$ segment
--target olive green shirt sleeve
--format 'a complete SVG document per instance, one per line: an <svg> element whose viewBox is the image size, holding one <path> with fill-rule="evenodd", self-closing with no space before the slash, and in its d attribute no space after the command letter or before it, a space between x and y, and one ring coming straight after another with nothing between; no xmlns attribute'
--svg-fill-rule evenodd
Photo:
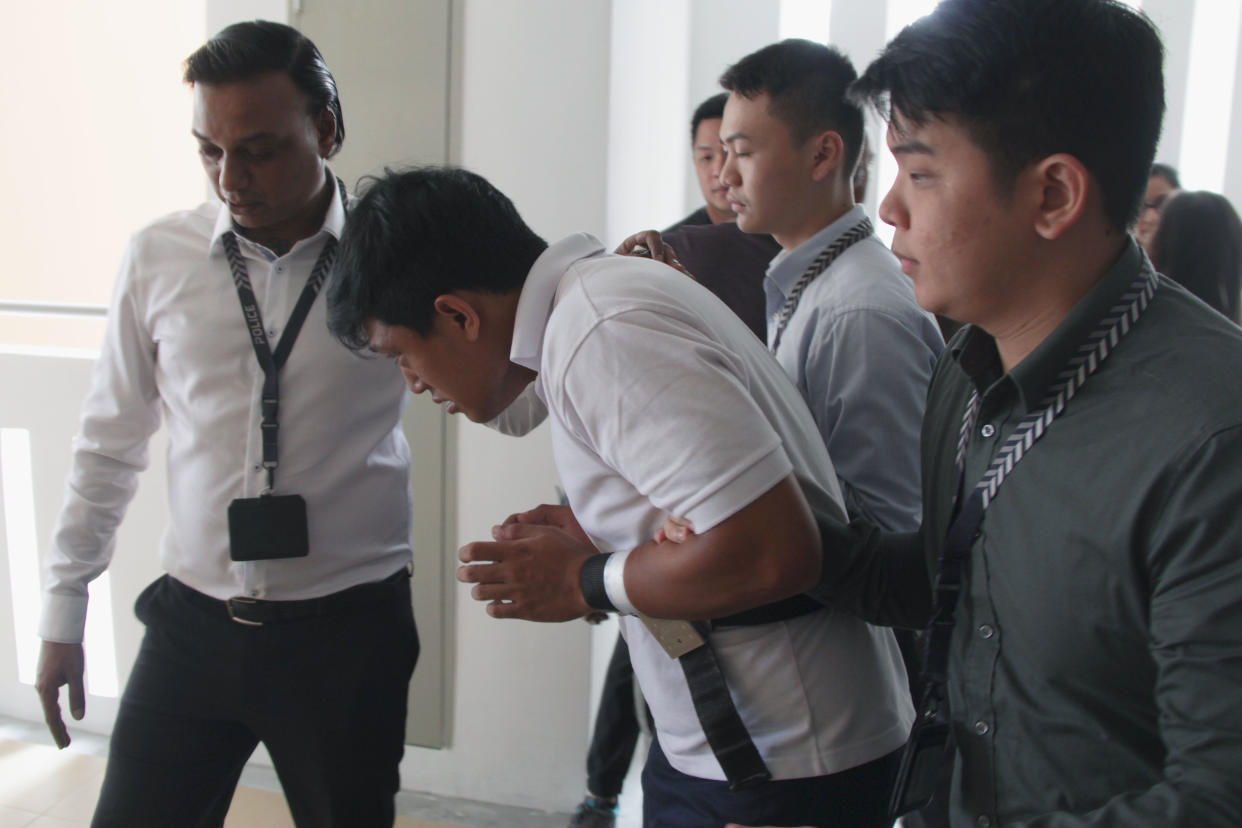
<svg viewBox="0 0 1242 828"><path fill-rule="evenodd" d="M1014 824L1027 828L1198 828L1237 826L1242 818L1242 504L1237 501L1237 482L1242 464L1242 425L1208 436L1163 485L1163 506L1153 515L1149 548L1145 550L1146 577L1150 579L1149 640L1157 677L1155 687L1160 735L1167 751L1161 780L1147 789L1119 794L1089 813L1049 813Z"/></svg>
<svg viewBox="0 0 1242 828"><path fill-rule="evenodd" d="M820 583L808 594L825 604L838 607L876 625L916 628L925 627L930 620L932 609L931 575L921 532L905 533L884 532L863 519L845 523L817 511L815 516L821 539L823 557Z"/></svg>

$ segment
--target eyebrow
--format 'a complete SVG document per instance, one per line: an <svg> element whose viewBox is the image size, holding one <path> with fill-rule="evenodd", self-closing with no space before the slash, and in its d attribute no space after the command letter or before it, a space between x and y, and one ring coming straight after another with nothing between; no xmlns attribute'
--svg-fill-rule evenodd
<svg viewBox="0 0 1242 828"><path fill-rule="evenodd" d="M749 138L746 134L739 131L740 132L735 132L726 137L722 137L719 141L723 144L731 143L736 140L740 140Z"/></svg>
<svg viewBox="0 0 1242 828"><path fill-rule="evenodd" d="M923 142L915 140L909 140L889 147L890 152L895 155L904 154L935 155L936 154L931 146Z"/></svg>
<svg viewBox="0 0 1242 828"><path fill-rule="evenodd" d="M266 140L276 140L277 136L273 133L269 132L261 132L246 136L237 140L237 144L251 143ZM197 140L215 145L216 142L192 129L191 133Z"/></svg>

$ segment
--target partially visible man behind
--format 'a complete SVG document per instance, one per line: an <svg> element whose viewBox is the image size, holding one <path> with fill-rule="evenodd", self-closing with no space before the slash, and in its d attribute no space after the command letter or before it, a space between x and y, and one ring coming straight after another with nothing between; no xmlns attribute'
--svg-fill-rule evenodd
<svg viewBox="0 0 1242 828"><path fill-rule="evenodd" d="M70 742L57 699L66 684L72 714L84 715L82 643L88 583L106 568L152 434L164 418L168 434L169 517L159 556L166 573L141 594L135 610L148 629L120 704L94 826L221 826L243 765L259 741L267 745L298 826L391 826L403 747L407 686L419 650L409 599L409 451L399 426L405 391L384 365L360 361L328 335L317 291L333 259L349 206L344 186L326 166L345 136L335 81L313 43L287 25L255 21L227 27L188 58L183 78L193 89L193 132L207 177L220 200L158 220L134 236L121 266L105 339L84 407L64 504L48 557L37 686L49 727L61 748Z"/></svg>
<svg viewBox="0 0 1242 828"><path fill-rule="evenodd" d="M663 231L667 233L682 227L715 224L734 221L735 217L727 197L727 188L719 181L719 174L724 161L724 151L719 139L719 128L727 93L718 93L703 101L694 111L691 121L691 148L695 172L705 204Z"/></svg>
<svg viewBox="0 0 1242 828"><path fill-rule="evenodd" d="M951 807L955 824L1066 828L1070 826L1237 826L1242 808L1242 528L1242 374L1242 331L1174 283L1157 276L1127 231L1139 211L1164 113L1162 44L1149 19L1113 0L948 0L895 38L852 89L884 110L899 173L879 212L896 230L893 245L923 307L969 323L950 344L931 381L922 438L923 520L918 534L896 535L822 519L824 598L877 622L921 623L932 614L932 582L942 584L931 653L945 675L958 756Z"/></svg>
<svg viewBox="0 0 1242 828"><path fill-rule="evenodd" d="M1169 165L1155 162L1151 167L1142 205L1140 209L1135 227L1135 237L1144 251L1151 255L1155 236L1161 222L1164 208L1169 200L1181 189L1180 178L1176 169Z"/></svg>

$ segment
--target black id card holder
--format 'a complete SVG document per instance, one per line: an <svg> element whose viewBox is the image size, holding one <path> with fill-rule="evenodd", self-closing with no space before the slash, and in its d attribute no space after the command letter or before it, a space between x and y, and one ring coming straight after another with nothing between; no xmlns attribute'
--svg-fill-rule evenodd
<svg viewBox="0 0 1242 828"><path fill-rule="evenodd" d="M935 791L946 752L949 748L950 727L946 724L934 721L917 723L903 749L897 777L890 795L889 816L893 819L910 812L925 807L931 800Z"/></svg>
<svg viewBox="0 0 1242 828"><path fill-rule="evenodd" d="M234 499L228 506L228 519L230 543L230 557L235 562L292 558L306 556L309 551L306 505L301 495L267 495L251 498Z"/></svg>

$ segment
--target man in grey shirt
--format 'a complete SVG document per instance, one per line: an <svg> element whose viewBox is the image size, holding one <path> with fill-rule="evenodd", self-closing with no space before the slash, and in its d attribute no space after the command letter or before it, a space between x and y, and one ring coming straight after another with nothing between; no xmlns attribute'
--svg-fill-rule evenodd
<svg viewBox="0 0 1242 828"><path fill-rule="evenodd" d="M722 173L742 231L771 234L783 248L770 265L765 283L768 343L805 398L834 462L849 512L891 530L908 530L918 526L920 495L917 449L927 383L943 342L933 317L917 306L909 279L901 272L896 259L873 234L862 207L854 205L853 176L863 141L862 110L845 100L845 90L857 75L848 59L830 47L801 40L785 40L748 55L727 70L720 82L730 91L720 131L728 155ZM838 256L825 263L821 257L833 246L841 248Z"/></svg>

